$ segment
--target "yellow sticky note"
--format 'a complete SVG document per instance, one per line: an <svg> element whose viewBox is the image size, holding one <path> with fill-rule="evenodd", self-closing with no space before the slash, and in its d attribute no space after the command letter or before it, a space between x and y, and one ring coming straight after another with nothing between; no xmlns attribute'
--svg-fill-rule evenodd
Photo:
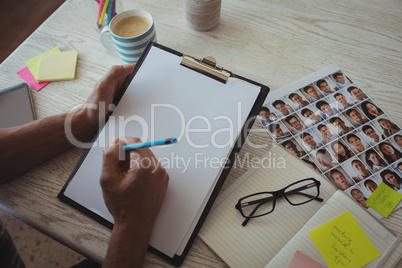
<svg viewBox="0 0 402 268"><path fill-rule="evenodd" d="M25 62L26 65L29 69L36 80L37 80L37 77L40 64L41 60L43 55L47 53L55 53L60 52L60 49L57 47L55 47L51 49L29 60Z"/></svg>
<svg viewBox="0 0 402 268"><path fill-rule="evenodd" d="M376 249L352 215L350 211L347 211L316 229L310 232L309 235L326 261L329 267L362 267L380 256L380 254Z"/></svg>
<svg viewBox="0 0 402 268"><path fill-rule="evenodd" d="M37 82L46 81L74 80L75 74L78 52L76 51L66 51L68 52L52 53L43 54L38 71Z"/></svg>
<svg viewBox="0 0 402 268"><path fill-rule="evenodd" d="M385 183L381 182L379 186L376 189L370 196L366 201L366 204L369 206L381 215L385 217L388 217L389 215L398 204L402 198L402 194L399 193L388 186Z"/></svg>

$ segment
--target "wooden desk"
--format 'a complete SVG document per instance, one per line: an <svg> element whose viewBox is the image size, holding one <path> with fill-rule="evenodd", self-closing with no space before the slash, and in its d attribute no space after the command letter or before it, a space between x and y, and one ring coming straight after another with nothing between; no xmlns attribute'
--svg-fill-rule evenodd
<svg viewBox="0 0 402 268"><path fill-rule="evenodd" d="M336 63L383 108L402 126L402 118L399 112L402 100L400 93L402 82L402 46L401 21L402 6L400 1L365 0L346 1L314 0L305 1L277 0L270 1L262 0L245 1L241 0L223 1L220 25L210 32L195 32L186 25L182 1L161 0L157 1L123 1L124 9L138 8L146 10L153 14L159 43L191 55L200 57L211 55L217 59L218 63L236 73L268 85L273 90L292 82L332 63ZM39 92L33 92L33 98L38 119L68 111L75 105L83 103L92 90L96 81L101 78L113 64L121 64L119 58L105 50L98 40L98 33L91 20L84 0L68 0L58 10L0 65L0 89L23 81L15 73L23 68L25 61L55 46L59 47L62 51L79 50L76 80L51 83ZM71 149L11 182L0 186L0 202L3 209L80 253L101 262L108 246L110 230L59 201L56 197L82 154L83 149ZM223 267L226 265L198 238L182 267ZM384 220L385 224L402 236L402 211L398 210L388 219ZM257 143L270 143L268 135L258 131L261 127L256 123L248 140ZM145 266L169 265L152 254L147 254ZM241 157L248 153L252 156L262 156L264 150L254 150L247 144L242 148ZM236 167L231 172L224 189L246 170Z"/></svg>

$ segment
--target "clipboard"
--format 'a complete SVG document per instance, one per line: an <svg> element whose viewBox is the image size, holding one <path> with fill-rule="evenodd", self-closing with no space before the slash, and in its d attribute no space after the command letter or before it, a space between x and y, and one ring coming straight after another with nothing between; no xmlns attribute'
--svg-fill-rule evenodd
<svg viewBox="0 0 402 268"><path fill-rule="evenodd" d="M230 170L235 163L236 158L269 91L268 87L235 74L217 65L213 58L196 59L151 41L147 46L134 69L125 82L120 94L114 101L116 108L108 115L106 123L93 140L90 148L86 149L66 183L58 195L59 199L106 226L113 228L113 220L104 203L99 182L102 158L102 149L106 148L110 139L121 136L139 136L144 142L169 137L179 137L179 141L174 147L164 146L150 148L166 169L170 177L169 186L150 241L149 250L175 266L180 266L188 253ZM149 122L153 131L144 136L144 130ZM129 120L122 132L119 128ZM178 132L178 128L183 127L184 120L184 132ZM181 156L183 160L183 166L177 161ZM200 131L192 135L195 129ZM187 159L189 164L185 167Z"/></svg>

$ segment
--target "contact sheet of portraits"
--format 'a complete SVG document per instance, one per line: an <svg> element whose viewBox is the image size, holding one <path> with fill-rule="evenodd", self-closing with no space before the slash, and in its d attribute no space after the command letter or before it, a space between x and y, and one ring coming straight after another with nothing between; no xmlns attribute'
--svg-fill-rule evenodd
<svg viewBox="0 0 402 268"><path fill-rule="evenodd" d="M402 193L402 130L367 93L355 83L336 65L331 65L326 68L271 93L259 114L259 120L266 131L278 144L303 161L318 172L323 174L339 188L347 193L365 208L371 210L364 202L382 181L396 191Z"/></svg>

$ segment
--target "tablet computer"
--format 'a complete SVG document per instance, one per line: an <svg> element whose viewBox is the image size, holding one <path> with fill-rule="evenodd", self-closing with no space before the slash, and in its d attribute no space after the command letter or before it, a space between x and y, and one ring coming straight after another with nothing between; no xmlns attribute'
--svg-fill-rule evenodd
<svg viewBox="0 0 402 268"><path fill-rule="evenodd" d="M2 90L0 90L0 128L5 128L22 125L31 122L35 120L35 115L31 96L29 87L26 83L22 83Z"/></svg>

